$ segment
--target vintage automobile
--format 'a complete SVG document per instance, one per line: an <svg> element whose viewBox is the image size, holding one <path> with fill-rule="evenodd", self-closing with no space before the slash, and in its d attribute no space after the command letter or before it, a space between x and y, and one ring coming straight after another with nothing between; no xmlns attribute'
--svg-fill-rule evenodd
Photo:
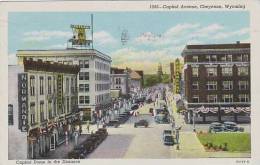
<svg viewBox="0 0 260 165"><path fill-rule="evenodd" d="M116 128L120 126L120 121L118 120L110 120L109 123L106 124L106 126L112 126Z"/></svg>
<svg viewBox="0 0 260 165"><path fill-rule="evenodd" d="M134 126L135 128L139 126L143 126L147 128L148 126L149 125L147 120L139 120L139 121L134 123Z"/></svg>
<svg viewBox="0 0 260 165"><path fill-rule="evenodd" d="M213 133L220 132L224 131L224 127L221 123L217 122L212 122L214 123L211 123L209 127L209 131L210 133L215 132Z"/></svg>
<svg viewBox="0 0 260 165"><path fill-rule="evenodd" d="M230 122L228 121L223 123L224 129L224 131L231 132L237 132L238 131L243 132L244 130L244 128L240 127L237 126L237 123L233 122Z"/></svg>
<svg viewBox="0 0 260 165"><path fill-rule="evenodd" d="M74 150L68 153L68 159L84 159L85 158L84 154L82 154L80 150Z"/></svg>
<svg viewBox="0 0 260 165"><path fill-rule="evenodd" d="M174 145L174 139L172 135L166 135L165 137L164 135L163 141L165 145Z"/></svg>
<svg viewBox="0 0 260 165"><path fill-rule="evenodd" d="M139 105L137 104L135 104L131 106L131 110L137 110L139 107Z"/></svg>

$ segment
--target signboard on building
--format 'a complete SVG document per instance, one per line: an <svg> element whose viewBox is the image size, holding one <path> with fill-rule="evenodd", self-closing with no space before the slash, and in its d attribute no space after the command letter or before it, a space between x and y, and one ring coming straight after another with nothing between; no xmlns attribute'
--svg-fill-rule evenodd
<svg viewBox="0 0 260 165"><path fill-rule="evenodd" d="M90 26L80 25L71 25L71 26L73 33L73 37L71 41L72 41L72 45L76 45L83 46L89 44L89 42L87 40L86 33L86 29L90 29Z"/></svg>
<svg viewBox="0 0 260 165"><path fill-rule="evenodd" d="M19 118L19 129L23 132L27 132L28 130L28 77L27 73L22 73L18 74L18 100Z"/></svg>
<svg viewBox="0 0 260 165"><path fill-rule="evenodd" d="M181 71L180 62L178 58L175 60L175 92L176 94L180 94L180 73Z"/></svg>
<svg viewBox="0 0 260 165"><path fill-rule="evenodd" d="M58 74L57 79L57 100L58 112L62 112L63 110L63 76L62 74Z"/></svg>

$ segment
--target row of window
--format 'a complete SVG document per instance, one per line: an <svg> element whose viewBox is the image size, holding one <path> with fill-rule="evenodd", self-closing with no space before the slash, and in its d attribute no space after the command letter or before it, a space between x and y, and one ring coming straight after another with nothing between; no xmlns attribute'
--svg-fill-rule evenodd
<svg viewBox="0 0 260 165"><path fill-rule="evenodd" d="M79 80L89 80L89 72L79 72Z"/></svg>
<svg viewBox="0 0 260 165"><path fill-rule="evenodd" d="M96 84L95 87L95 91L99 91L108 90L110 89L110 84Z"/></svg>
<svg viewBox="0 0 260 165"><path fill-rule="evenodd" d="M99 70L111 71L110 70L110 66L108 64L101 62L96 61L95 64L95 68Z"/></svg>
<svg viewBox="0 0 260 165"><path fill-rule="evenodd" d="M115 84L119 85L123 82L121 82L121 78L115 78Z"/></svg>
<svg viewBox="0 0 260 165"><path fill-rule="evenodd" d="M79 64L80 68L89 68L89 60L79 60Z"/></svg>
<svg viewBox="0 0 260 165"><path fill-rule="evenodd" d="M76 92L76 79L74 78L68 78L67 76L65 83L65 92L68 94L70 89L72 93ZM56 78L51 76L48 76L47 79L47 94L51 94L56 92ZM36 80L35 76L31 75L30 77L30 81L29 85L30 89L30 96L35 96L36 84ZM41 76L39 78L39 93L40 95L44 95L44 87L45 89L44 82L44 78L45 77Z"/></svg>
<svg viewBox="0 0 260 165"><path fill-rule="evenodd" d="M89 92L90 88L89 90L89 84L79 84L79 92L84 92L82 93L86 92Z"/></svg>
<svg viewBox="0 0 260 165"><path fill-rule="evenodd" d="M90 97L88 96L79 96L79 104L89 104L90 102Z"/></svg>
<svg viewBox="0 0 260 165"><path fill-rule="evenodd" d="M241 66L243 67L238 67L238 73L237 71L238 76L245 76L249 74L249 68L246 66ZM233 71L232 67L225 67L221 68L222 77L223 76L231 76L233 75ZM208 67L207 69L206 67L207 76L211 77L213 76L217 76L217 67ZM198 77L199 75L199 68L197 67L193 67L192 70L192 76L194 77Z"/></svg>
<svg viewBox="0 0 260 165"><path fill-rule="evenodd" d="M202 61L209 62L215 62L219 61L224 62L230 62L234 61L241 62L248 62L249 60L249 55L247 54L243 54L239 55L235 55L237 56L229 55L225 55L218 59L217 56L218 55L207 55L205 56L205 60ZM192 56L192 62L199 62L199 56Z"/></svg>
<svg viewBox="0 0 260 165"><path fill-rule="evenodd" d="M233 94L224 94L223 96L222 94L221 102L223 102L228 103L233 102ZM239 97L238 95L239 102L249 102L249 94L239 94ZM217 95L207 95L207 102L212 103L214 103L218 102L217 97ZM199 103L200 100L198 95L194 95L192 98L192 102L195 103Z"/></svg>
<svg viewBox="0 0 260 165"><path fill-rule="evenodd" d="M109 81L110 79L110 75L109 74L99 73L95 73L95 80L100 81Z"/></svg>
<svg viewBox="0 0 260 165"><path fill-rule="evenodd" d="M233 81L223 81L222 84L222 90L233 90ZM249 82L247 81L238 81L238 84L239 90L248 90L249 88ZM217 90L217 81L207 81L206 86L207 89L210 90ZM198 81L194 81L193 83L192 81L192 89L195 90L199 90L199 83Z"/></svg>

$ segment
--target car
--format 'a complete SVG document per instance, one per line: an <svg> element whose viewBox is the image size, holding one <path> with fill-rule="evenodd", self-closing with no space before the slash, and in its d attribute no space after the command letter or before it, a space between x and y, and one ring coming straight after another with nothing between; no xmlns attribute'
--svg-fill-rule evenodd
<svg viewBox="0 0 260 165"><path fill-rule="evenodd" d="M106 124L106 126L114 126L115 128L119 127L120 124L119 120L110 120L109 123Z"/></svg>
<svg viewBox="0 0 260 165"><path fill-rule="evenodd" d="M214 122L210 124L209 129L210 134L212 132L217 133L215 132L220 132L224 131L224 127L221 123L217 122Z"/></svg>
<svg viewBox="0 0 260 165"><path fill-rule="evenodd" d="M237 132L238 131L243 132L244 130L244 128L240 127L237 126L237 123L233 122L230 122L228 121L223 123L224 127L224 131L231 132Z"/></svg>
<svg viewBox="0 0 260 165"><path fill-rule="evenodd" d="M133 106L132 104L131 110L136 110L140 107L139 106L138 104L134 104Z"/></svg>
<svg viewBox="0 0 260 165"><path fill-rule="evenodd" d="M163 140L165 136L172 136L172 130L164 130L163 133Z"/></svg>
<svg viewBox="0 0 260 165"><path fill-rule="evenodd" d="M169 119L168 115L164 114L159 114L155 116L154 119L156 123L163 124L169 124L170 123L170 119Z"/></svg>
<svg viewBox="0 0 260 165"><path fill-rule="evenodd" d="M149 125L147 120L139 120L139 121L134 123L134 127L137 128L135 127L141 126L148 127L148 125Z"/></svg>
<svg viewBox="0 0 260 165"><path fill-rule="evenodd" d="M174 145L174 139L172 135L166 135L165 137L164 135L163 141L165 145Z"/></svg>

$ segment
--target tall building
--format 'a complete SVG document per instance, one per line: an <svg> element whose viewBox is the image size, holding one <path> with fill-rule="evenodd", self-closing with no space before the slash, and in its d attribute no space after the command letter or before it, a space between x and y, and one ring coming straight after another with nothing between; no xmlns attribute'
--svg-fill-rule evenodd
<svg viewBox="0 0 260 165"><path fill-rule="evenodd" d="M67 48L69 49L55 50L18 50L17 53L18 60L18 64L22 65L24 58L35 60L50 61L60 63L58 64L78 65L80 66L80 70L77 77L78 99L78 107L81 112L81 117L85 120L90 120L94 121L98 118L106 115L109 109L111 109L110 86L110 71L111 59L109 56L102 53L94 49L83 49Z"/></svg>
<svg viewBox="0 0 260 165"><path fill-rule="evenodd" d="M191 123L192 115L197 114L196 117L201 117L204 122L207 116L216 116L218 121L222 121L222 116L233 116L234 121L238 121L240 116L249 116L250 114L250 73L250 43L238 43L232 44L197 45L187 45L182 53L184 60L185 98L187 107L188 109L187 118Z"/></svg>
<svg viewBox="0 0 260 165"><path fill-rule="evenodd" d="M77 83L77 75L80 67L72 65L67 65L47 62L27 60L24 57L22 66L9 66L9 81L11 85L9 87L9 104L8 108L9 112L9 140L14 141L14 143L9 143L9 159L14 159L39 158L44 157L47 152L51 150L55 150L55 147L65 142L65 137L72 135L74 129L77 124L79 127L80 115L78 110ZM20 150L28 154L21 154ZM17 140L19 144L15 144ZM21 146L21 149L16 147ZM15 89L18 92L14 92Z"/></svg>

